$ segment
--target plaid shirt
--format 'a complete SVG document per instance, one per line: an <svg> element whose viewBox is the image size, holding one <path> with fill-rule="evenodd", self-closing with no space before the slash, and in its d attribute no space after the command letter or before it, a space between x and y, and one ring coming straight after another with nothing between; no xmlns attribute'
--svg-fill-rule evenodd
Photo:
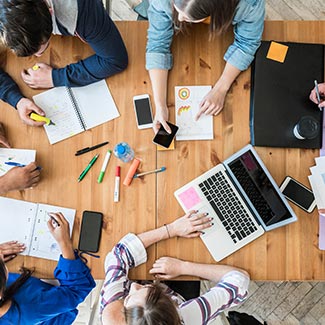
<svg viewBox="0 0 325 325"><path fill-rule="evenodd" d="M245 300L247 296L247 290L249 283L249 278L241 272L235 271L230 271L212 288L206 293L197 298L185 302L174 292L166 286L166 292L171 298L177 302L180 315L184 324L189 325L207 324L214 319L224 310L239 304ZM106 305L120 299L124 299L128 295L131 282L128 278L128 274L129 270L147 261L147 257L146 250L139 238L135 235L130 233L123 237L107 256L105 262L105 279L101 294L101 303L100 314Z"/></svg>

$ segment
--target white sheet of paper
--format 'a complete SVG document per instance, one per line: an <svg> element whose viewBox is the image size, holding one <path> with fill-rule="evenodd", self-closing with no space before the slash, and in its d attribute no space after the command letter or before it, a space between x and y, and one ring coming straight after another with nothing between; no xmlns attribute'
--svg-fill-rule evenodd
<svg viewBox="0 0 325 325"><path fill-rule="evenodd" d="M211 86L177 86L175 89L175 106L176 124L179 128L179 129L176 135L176 140L209 140L213 139L213 116L209 115L202 115L197 122L194 118L199 111L199 105L204 96L211 90Z"/></svg>
<svg viewBox="0 0 325 325"><path fill-rule="evenodd" d="M68 88L64 87L56 87L33 97L35 103L43 109L47 117L51 119L55 125L44 125L45 130L49 139L50 144L53 144L75 135L84 131L84 130L76 112ZM70 88L77 103L87 130L120 116L105 80L104 80L82 87L78 87Z"/></svg>
<svg viewBox="0 0 325 325"><path fill-rule="evenodd" d="M35 161L36 157L36 150L22 149L0 148L0 176L2 176L15 166L10 166L4 163L7 162L16 162L22 164L27 165L30 163Z"/></svg>

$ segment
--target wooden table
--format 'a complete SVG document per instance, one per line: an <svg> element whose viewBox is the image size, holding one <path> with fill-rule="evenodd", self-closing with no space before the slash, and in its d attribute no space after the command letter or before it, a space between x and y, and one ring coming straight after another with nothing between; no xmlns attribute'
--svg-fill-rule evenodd
<svg viewBox="0 0 325 325"><path fill-rule="evenodd" d="M132 103L133 95L147 93L152 95L149 77L145 69L146 22L117 22L118 27L126 43L129 54L129 66L126 71L108 79L108 84L121 115L118 119L51 146L42 128L32 128L21 124L14 110L1 103L1 120L7 128L9 138L13 147L37 149L37 161L43 167L41 184L35 189L9 193L8 197L69 207L78 210L73 233L73 242L77 247L82 210L102 211L104 215L104 226L99 254L101 259L88 258L95 278L104 278L103 262L106 254L121 237L129 231L138 233L171 221L184 213L172 195L175 190L229 156L249 142L249 115L250 69L241 74L229 92L223 112L214 119L214 141L177 141L175 151L157 152L151 141L153 134L151 130L137 130ZM258 280L325 280L325 253L318 249L318 213L308 214L293 206L300 221L269 232L222 261L222 263L238 266L248 270L252 278ZM174 85L200 85L213 84L221 73L225 63L222 58L233 37L232 31L209 42L207 25L197 24L191 30L190 35L178 35L173 43L174 67L170 74L168 90L168 104L170 108L170 120L174 122ZM142 159L141 170L149 170L162 166L168 167L166 172L147 176L142 180L134 180L130 187L121 186L121 201L113 204L114 171L117 164L122 165L122 181L130 164L120 163L114 156L110 161L107 173L102 184L97 184L97 178L101 165L101 161L95 165L81 183L77 183L77 178L96 151L101 154L102 160L107 147L78 157L73 156L77 149L102 142L106 139L110 141L109 149L121 141L126 141L135 149L136 155ZM9 53L2 57L5 70L10 73L20 86L24 94L29 97L39 92L30 89L21 82L20 71L40 61L59 67L88 56L92 51L75 38L57 36L52 39L50 47L41 58L17 58ZM278 184L289 174L308 186L309 167L314 164L314 158L319 154L318 150L280 149L256 147L258 152ZM149 260L146 266L139 267L132 274L133 278L151 278L147 272L156 258L165 255L201 262L215 263L200 239L187 240L178 238L159 243L149 249ZM284 41L325 43L325 22L266 22L263 39ZM16 271L19 265L36 266L36 276L51 277L55 263L40 259L21 256L8 264L11 271Z"/></svg>

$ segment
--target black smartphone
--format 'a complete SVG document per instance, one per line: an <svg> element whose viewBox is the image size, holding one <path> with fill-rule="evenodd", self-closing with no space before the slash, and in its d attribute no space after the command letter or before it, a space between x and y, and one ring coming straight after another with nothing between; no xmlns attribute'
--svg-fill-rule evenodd
<svg viewBox="0 0 325 325"><path fill-rule="evenodd" d="M99 244L101 236L103 214L99 212L89 211L84 211L82 217L82 221L80 231L79 242L78 249L82 251L93 252L97 252L99 249Z"/></svg>
<svg viewBox="0 0 325 325"><path fill-rule="evenodd" d="M163 147L168 148L170 145L172 141L178 130L178 126L174 125L169 122L167 122L167 123L171 129L171 133L170 134L166 131L162 125L161 126L159 130L155 136L153 140L153 143L157 144Z"/></svg>

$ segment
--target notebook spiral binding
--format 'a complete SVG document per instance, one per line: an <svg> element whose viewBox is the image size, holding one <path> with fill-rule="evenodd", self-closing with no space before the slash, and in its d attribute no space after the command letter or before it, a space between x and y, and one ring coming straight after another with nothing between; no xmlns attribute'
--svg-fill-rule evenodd
<svg viewBox="0 0 325 325"><path fill-rule="evenodd" d="M70 87L66 87L68 95L71 100L72 105L74 109L80 124L84 131L88 130L87 129L87 126L85 121L79 109L78 103Z"/></svg>

